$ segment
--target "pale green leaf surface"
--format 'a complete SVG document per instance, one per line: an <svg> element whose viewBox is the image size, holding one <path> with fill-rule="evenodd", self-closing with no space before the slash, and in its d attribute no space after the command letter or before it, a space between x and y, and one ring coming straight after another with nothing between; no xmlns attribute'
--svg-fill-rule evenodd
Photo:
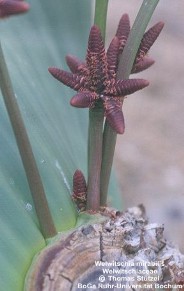
<svg viewBox="0 0 184 291"><path fill-rule="evenodd" d="M56 66L66 69L64 57L68 52L84 59L89 30L92 22L91 15L91 1L57 0L53 1L45 0L30 0L31 11L23 16L10 18L0 22L0 38L16 95L26 126L44 185L54 221L58 231L66 230L74 226L76 222L76 211L70 197L72 190L72 177L75 170L79 167L86 175L87 163L87 137L88 117L87 110L81 110L73 108L68 103L74 92L58 82L48 73L48 66ZM24 276L34 254L46 244L39 230L32 200L19 154L2 97L0 95L0 236L0 291L18 291L22 290ZM110 191L112 195L111 204L117 207L121 205L117 192L116 183L111 183Z"/></svg>

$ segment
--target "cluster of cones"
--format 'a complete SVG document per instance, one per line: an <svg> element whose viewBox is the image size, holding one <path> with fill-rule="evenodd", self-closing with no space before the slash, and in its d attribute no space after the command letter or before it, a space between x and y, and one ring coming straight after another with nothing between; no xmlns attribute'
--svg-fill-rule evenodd
<svg viewBox="0 0 184 291"><path fill-rule="evenodd" d="M71 100L70 105L80 108L93 108L102 104L104 108L104 114L113 130L117 133L122 134L125 128L124 119L122 109L122 102L124 97L135 92L136 91L148 86L149 82L143 79L132 79L122 80L117 78L118 67L120 58L124 48L130 32L130 23L128 14L124 14L120 20L116 34L111 42L106 52L105 49L100 30L96 25L93 25L89 34L88 47L86 57L86 61L84 62L73 56L69 55L66 58L67 65L69 66L71 73L54 67L49 68L49 72L59 81L78 92ZM153 59L146 55L160 33L164 25L163 22L159 22L152 27L144 34L132 68L132 73L138 73L150 67L154 63Z"/></svg>

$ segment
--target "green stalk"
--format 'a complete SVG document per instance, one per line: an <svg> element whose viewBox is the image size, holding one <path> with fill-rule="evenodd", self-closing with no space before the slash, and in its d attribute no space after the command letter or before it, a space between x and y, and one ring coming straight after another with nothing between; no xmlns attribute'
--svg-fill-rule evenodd
<svg viewBox="0 0 184 291"><path fill-rule="evenodd" d="M100 194L101 192L100 201L100 205L102 206L106 206L107 202L107 197L109 184L111 172L113 161L117 136L116 132L110 127L108 122L106 121L105 123L103 137L102 164L101 168L100 187Z"/></svg>
<svg viewBox="0 0 184 291"><path fill-rule="evenodd" d="M149 22L157 5L159 1L160 0L144 0L138 13L132 28L126 44L121 57L118 68L117 77L119 79L125 79L129 78L134 61L141 41L146 29Z"/></svg>
<svg viewBox="0 0 184 291"><path fill-rule="evenodd" d="M144 0L136 18L127 41L120 60L117 73L117 79L128 79L139 47L140 43L145 31L148 24L157 5L160 0ZM105 122L104 132L103 137L103 148L102 159L101 180L101 184L100 188L101 196L101 201L100 203L102 206L107 204L107 196L108 188L110 177L114 154L117 136L117 135L111 128L107 122Z"/></svg>
<svg viewBox="0 0 184 291"><path fill-rule="evenodd" d="M6 107L10 120L14 133L22 161L26 174L33 200L39 222L41 231L45 238L49 238L55 236L57 233L51 216L46 197L41 179L36 163L32 150L30 142L24 124L14 92L4 57L2 49L0 44L0 85L2 93Z"/></svg>
<svg viewBox="0 0 184 291"><path fill-rule="evenodd" d="M100 173L101 169L102 149L102 140L103 128L104 112L102 106L100 106L89 110L89 134L88 138L89 154L88 177L88 182L87 203L87 209L95 210L99 210L98 209L100 205Z"/></svg>
<svg viewBox="0 0 184 291"><path fill-rule="evenodd" d="M102 37L105 43L106 24L107 15L108 5L108 0L96 0L95 6L95 10L94 23L95 24L99 27L101 31Z"/></svg>
<svg viewBox="0 0 184 291"><path fill-rule="evenodd" d="M102 156L102 149L103 131L104 111L101 105L89 110L89 117L88 140L88 179L87 202L87 209L93 210L95 211L99 209L100 203L100 176ZM103 39L105 40L106 19L107 13L108 4L108 0L96 0L95 8L95 12L94 23L100 28Z"/></svg>

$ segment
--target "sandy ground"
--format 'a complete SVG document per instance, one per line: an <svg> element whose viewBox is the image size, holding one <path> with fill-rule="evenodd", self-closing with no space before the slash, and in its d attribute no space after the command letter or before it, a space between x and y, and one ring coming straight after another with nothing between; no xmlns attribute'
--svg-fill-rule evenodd
<svg viewBox="0 0 184 291"><path fill-rule="evenodd" d="M123 207L125 208L142 203L146 206L148 216L152 222L157 222L164 223L167 236L179 245L184 252L184 113L184 94L182 91L184 82L184 0L161 0L157 8L150 24L152 25L161 20L165 22L164 30L152 49L149 55L156 60L156 64L148 70L136 76L150 80L150 86L144 90L128 97L124 103L123 109L125 117L126 127L126 131L123 136L119 136L116 151L115 165L119 179L124 201ZM130 16L132 24L142 1L138 0L124 1L126 0L112 0L109 5L108 29L109 33L108 39L110 40L114 34L117 26L118 21L123 13L127 12Z"/></svg>

